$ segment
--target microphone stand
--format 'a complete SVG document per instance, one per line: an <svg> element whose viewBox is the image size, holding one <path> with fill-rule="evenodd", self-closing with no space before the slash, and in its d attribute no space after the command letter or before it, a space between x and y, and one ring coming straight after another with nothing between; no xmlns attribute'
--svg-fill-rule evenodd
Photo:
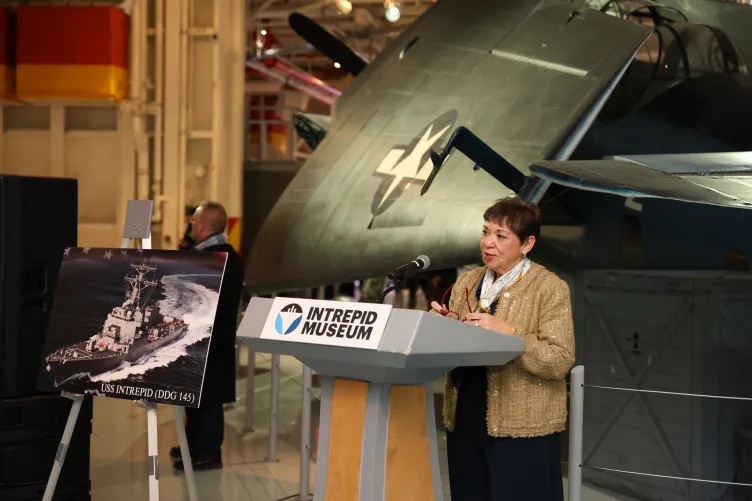
<svg viewBox="0 0 752 501"><path fill-rule="evenodd" d="M399 272L395 270L387 274L387 278L394 281L394 285L389 286L381 293L376 302L376 304L382 304L385 298L390 292L394 291L398 291L404 289L406 285L406 281L411 274L411 270L406 267L399 271Z"/></svg>
<svg viewBox="0 0 752 501"><path fill-rule="evenodd" d="M404 280L408 277L406 275L400 279L396 279L394 284L388 287L381 293L376 302L376 304L382 304L385 298L390 292L395 291L402 290L405 286Z"/></svg>

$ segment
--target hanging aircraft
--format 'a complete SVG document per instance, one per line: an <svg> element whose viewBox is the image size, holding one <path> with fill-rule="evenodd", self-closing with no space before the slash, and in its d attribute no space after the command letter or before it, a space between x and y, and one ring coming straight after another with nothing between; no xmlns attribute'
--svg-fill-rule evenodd
<svg viewBox="0 0 752 501"><path fill-rule="evenodd" d="M332 122L325 136L288 187L265 222L247 262L247 283L254 292L265 293L378 276L424 252L436 268L451 268L478 261L478 222L484 209L495 200L516 191L514 184L497 178L460 153L450 153L428 191L421 197L421 188L432 169L430 150L440 151L458 126L464 127L499 158L522 178L535 180L546 223L538 250L541 259L578 267L640 267L666 269L724 269L732 254L737 267L752 250L752 237L738 230L750 219L744 204L752 200L749 178L752 138L746 129L752 104L752 83L745 60L752 56L752 6L719 1L683 0L680 5L631 4L622 17L604 12L622 5L613 1L597 10L569 2L524 0L475 2L471 10L461 0L442 0L416 21L370 64L340 55L344 45L337 45L335 56L355 63L343 68L358 76L335 104ZM325 46L320 31L310 41Z"/></svg>
<svg viewBox="0 0 752 501"><path fill-rule="evenodd" d="M495 200L515 193L539 203L545 224L533 259L556 269L660 270L668 277L671 270L748 270L752 241L752 139L748 125L752 110L752 80L747 69L752 57L752 5L720 0L615 1L597 5L557 0L474 0L441 0L392 42L375 60L367 64L299 17L289 20L302 36L357 77L335 104L331 124L300 114L296 121L315 150L281 196L260 231L247 261L246 282L259 295L379 276L425 253L434 269L456 268L479 261L478 243L482 213ZM625 397L587 394L585 462L613 468L613 472L588 472L586 479L635 498L704 501L735 498L732 486L711 484L714 480L749 483L745 471L734 466L738 430L752 419L749 409L733 402L624 393ZM749 325L720 315L697 321L704 293L677 279L665 279L680 303L688 297L689 310L678 310L674 328L660 323L670 314L660 295L608 310L618 322L607 337L608 323L591 311L579 333L578 358L586 364L590 384L744 396L749 395ZM673 476L670 480L622 474L629 469ZM739 282L735 302L748 305L749 287ZM647 279L640 275L632 283L644 288ZM690 484L685 476L710 480ZM739 334L728 334L727 323Z"/></svg>

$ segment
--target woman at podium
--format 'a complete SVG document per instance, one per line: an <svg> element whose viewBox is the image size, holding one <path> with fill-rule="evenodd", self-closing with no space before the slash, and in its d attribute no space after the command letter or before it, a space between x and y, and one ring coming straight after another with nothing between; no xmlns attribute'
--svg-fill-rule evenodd
<svg viewBox="0 0 752 501"><path fill-rule="evenodd" d="M526 347L524 353L504 366L457 368L447 375L444 404L444 422L447 432L451 501L563 501L563 489L558 435L566 428L567 410L567 393L565 379L574 362L574 338L570 293L567 284L552 272L527 258L541 232L540 212L536 206L516 198L502 199L485 211L480 246L485 266L462 274L453 286L448 306L432 303L433 312L479 327L524 339Z"/></svg>

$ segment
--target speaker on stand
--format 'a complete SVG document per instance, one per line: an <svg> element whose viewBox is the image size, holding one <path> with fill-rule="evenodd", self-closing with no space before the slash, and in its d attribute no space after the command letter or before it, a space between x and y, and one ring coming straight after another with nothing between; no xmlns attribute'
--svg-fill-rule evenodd
<svg viewBox="0 0 752 501"><path fill-rule="evenodd" d="M42 350L64 248L77 246L78 212L78 185L75 179L44 178L0 175L0 498L4 501L36 501L41 499L72 402L60 395L43 369ZM55 501L90 501L90 441L93 400L88 396L82 408L56 492Z"/></svg>

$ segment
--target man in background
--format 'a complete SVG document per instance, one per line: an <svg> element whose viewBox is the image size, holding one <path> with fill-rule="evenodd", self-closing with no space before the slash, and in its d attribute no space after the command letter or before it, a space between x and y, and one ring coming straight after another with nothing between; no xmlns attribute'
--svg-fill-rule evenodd
<svg viewBox="0 0 752 501"><path fill-rule="evenodd" d="M181 240L178 245L178 250L190 250L198 243L194 241L192 235L192 225L189 220L187 227ZM192 217L194 213L196 208L195 207L191 208L186 208L186 216Z"/></svg>
<svg viewBox="0 0 752 501"><path fill-rule="evenodd" d="M216 202L203 202L195 211L191 219L190 238L195 242L191 250L228 253L210 345L205 373L200 408L186 408L186 433L194 470L222 469L221 447L224 439L224 403L235 403L235 342L238 311L243 285L243 265L240 257L228 242L224 233L227 226L227 214L223 206ZM174 447L170 452L171 457L176 460L175 469L184 470L179 447Z"/></svg>

